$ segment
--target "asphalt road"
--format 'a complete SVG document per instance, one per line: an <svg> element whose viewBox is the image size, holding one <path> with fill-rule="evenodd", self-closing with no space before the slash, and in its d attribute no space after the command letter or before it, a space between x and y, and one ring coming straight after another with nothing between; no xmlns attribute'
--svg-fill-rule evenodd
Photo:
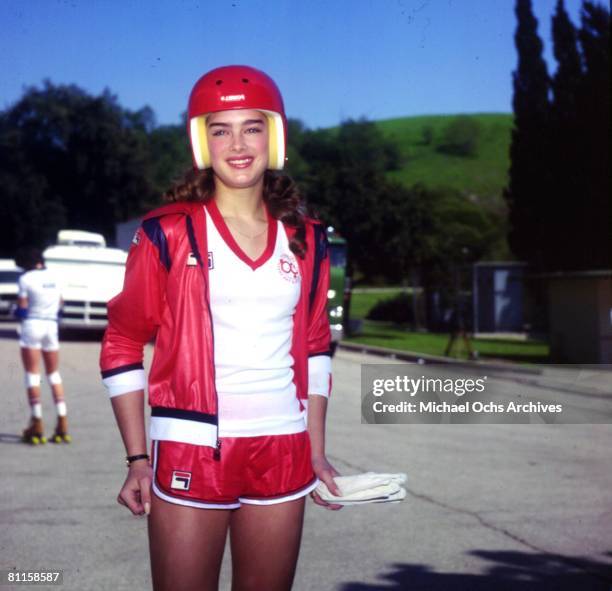
<svg viewBox="0 0 612 591"><path fill-rule="evenodd" d="M339 471L346 474L368 471L408 473L408 496L401 504L348 507L333 513L309 503L295 591L445 590L608 590L612 589L612 425L605 424L560 425L540 424L392 424L361 424L360 369L363 363L381 363L383 359L340 351L334 361L334 389L328 421L328 455ZM0 417L0 569L62 569L64 590L150 590L150 581L145 519L132 516L114 501L125 474L122 445L97 368L98 343L92 340L63 342L61 370L65 381L73 444L34 448L18 442L28 417L17 344L10 323L0 325L0 355L2 406ZM566 394L579 407L609 413L610 401L604 392L588 393L572 387ZM43 408L50 432L54 422L51 397L45 385ZM226 553L220 589L229 590L229 557ZM556 375L529 386L541 388L559 383ZM509 372L504 380L525 380L524 374Z"/></svg>

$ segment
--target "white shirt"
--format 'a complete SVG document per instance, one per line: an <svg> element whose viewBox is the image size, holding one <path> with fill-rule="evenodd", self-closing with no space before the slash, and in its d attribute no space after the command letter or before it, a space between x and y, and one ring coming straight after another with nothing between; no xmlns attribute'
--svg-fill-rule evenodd
<svg viewBox="0 0 612 591"><path fill-rule="evenodd" d="M302 432L305 428L305 413L301 412L294 382L293 359L290 353L293 330L293 316L301 291L301 279L297 262L288 245L288 239L283 224L268 215L269 231L266 250L257 261L252 261L237 245L215 204L211 201L205 209L207 229L208 256L203 258L209 269L209 288L213 326L216 387L218 391L220 434L224 436L250 436ZM331 389L331 358L321 353L308 359L308 393L328 397ZM144 388L146 382L144 370L138 369L103 378L111 398ZM197 266L196 258L191 255L187 264Z"/></svg>
<svg viewBox="0 0 612 591"><path fill-rule="evenodd" d="M42 269L35 269L22 274L19 279L19 297L26 297L28 300L28 319L41 319L56 320L60 306L61 298L61 290L54 272L44 268Z"/></svg>
<svg viewBox="0 0 612 591"><path fill-rule="evenodd" d="M206 206L210 300L213 323L216 382L219 404L219 427L221 436L250 436L295 433L305 430L305 422L296 394L293 367L294 360L290 353L293 331L293 317L300 295L301 280L297 260L290 250L287 236L281 222L268 217L268 239L265 251L256 261L251 260L236 243L215 204L211 202Z"/></svg>

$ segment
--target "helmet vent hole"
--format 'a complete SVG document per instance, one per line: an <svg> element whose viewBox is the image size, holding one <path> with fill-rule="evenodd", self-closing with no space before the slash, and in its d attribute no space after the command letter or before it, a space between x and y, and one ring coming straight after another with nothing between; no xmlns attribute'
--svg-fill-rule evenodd
<svg viewBox="0 0 612 591"><path fill-rule="evenodd" d="M249 83L249 79L245 78L242 78L242 82L246 84L247 83Z"/></svg>
<svg viewBox="0 0 612 591"><path fill-rule="evenodd" d="M220 79L216 81L216 85L221 85L223 82L223 80L220 80Z"/></svg>

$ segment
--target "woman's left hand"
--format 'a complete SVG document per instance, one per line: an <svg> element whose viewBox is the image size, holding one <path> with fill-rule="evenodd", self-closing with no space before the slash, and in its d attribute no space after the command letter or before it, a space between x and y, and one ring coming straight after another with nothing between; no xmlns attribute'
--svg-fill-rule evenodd
<svg viewBox="0 0 612 591"><path fill-rule="evenodd" d="M337 486L333 478L335 476L340 476L339 472L332 466L324 455L311 458L314 473L327 487L330 492L337 496L341 496L341 491ZM328 509L333 510L338 510L342 508L342 505L330 503L323 500L315 490L309 493L315 504L323 506Z"/></svg>

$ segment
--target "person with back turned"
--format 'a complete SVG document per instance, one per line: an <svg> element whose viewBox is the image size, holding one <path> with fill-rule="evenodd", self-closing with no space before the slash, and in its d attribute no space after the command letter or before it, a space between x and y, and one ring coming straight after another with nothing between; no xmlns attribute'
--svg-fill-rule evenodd
<svg viewBox="0 0 612 591"><path fill-rule="evenodd" d="M51 388L57 414L57 424L50 441L58 443L71 441L71 437L68 433L67 411L62 380L59 370L59 353L58 320L62 305L61 291L55 274L45 266L41 251L37 249L30 249L22 254L20 264L27 270L19 279L18 303L16 313L17 318L21 321L20 336L21 357L23 363L28 399L31 411L30 423L21 436L25 442L33 444L46 443L42 415L40 361L42 354L47 380Z"/></svg>

